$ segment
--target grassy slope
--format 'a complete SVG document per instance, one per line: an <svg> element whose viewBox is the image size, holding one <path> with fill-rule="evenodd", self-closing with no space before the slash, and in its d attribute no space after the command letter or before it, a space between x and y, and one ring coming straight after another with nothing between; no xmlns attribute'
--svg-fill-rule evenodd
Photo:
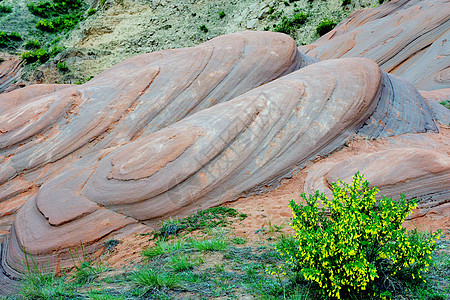
<svg viewBox="0 0 450 300"><path fill-rule="evenodd" d="M284 237L283 228L270 225L255 232L257 239L252 242L234 235L232 225L243 219L244 215L223 213L220 208L208 215L198 216L182 222L172 220L156 235L160 238L155 242L148 242L150 246L142 252L143 260L136 264L131 264L121 269L113 269L98 261L94 262L86 258L75 258L78 266L70 273L55 277L33 270L22 284L21 292L25 299L214 299L321 299L316 288L305 282L296 283L288 276L269 276L266 270L276 268L283 264L283 260L274 249L274 245ZM434 254L436 266L432 267L427 277L427 284L411 286L398 295L393 299L422 299L443 300L450 295L450 257L448 251L449 241L439 241L438 249ZM106 255L114 251L117 241L109 241L105 251ZM178 232L177 236L170 235L162 238L169 231Z"/></svg>

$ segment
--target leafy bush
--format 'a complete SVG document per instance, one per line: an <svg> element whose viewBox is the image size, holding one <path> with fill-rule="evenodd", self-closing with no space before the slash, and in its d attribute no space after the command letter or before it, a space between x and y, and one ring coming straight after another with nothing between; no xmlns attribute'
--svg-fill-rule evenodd
<svg viewBox="0 0 450 300"><path fill-rule="evenodd" d="M351 0L342 0L342 6L345 6L350 4L351 2Z"/></svg>
<svg viewBox="0 0 450 300"><path fill-rule="evenodd" d="M386 295L401 283L407 281L419 283L432 261L430 254L434 249L436 240L440 237L440 232L432 233L428 235L420 234L416 231L408 232L401 226L404 220L416 206L416 200L406 201L403 194L398 202L384 196L379 201L375 198L379 188L369 188L369 184L362 175L356 173L351 184L347 184L341 181L333 184L333 199L329 200L318 192L308 198L303 194L305 205L289 202L293 215L291 227L295 230L294 242L280 244L276 249L284 258L288 267L284 268L284 272L293 271L296 276L315 284L325 296L333 298L347 297L359 293L366 295ZM318 203L323 203L323 209L319 212ZM329 218L326 217L326 209L329 209Z"/></svg>
<svg viewBox="0 0 450 300"><path fill-rule="evenodd" d="M220 11L218 14L220 19L224 18L226 14L225 13L224 11Z"/></svg>
<svg viewBox="0 0 450 300"><path fill-rule="evenodd" d="M317 26L316 31L320 36L321 36L327 33L333 29L337 24L337 23L330 19L326 18L327 19L322 20L320 24Z"/></svg>
<svg viewBox="0 0 450 300"><path fill-rule="evenodd" d="M205 24L202 25L198 28L205 33L207 33L209 31Z"/></svg>
<svg viewBox="0 0 450 300"><path fill-rule="evenodd" d="M69 70L69 69L66 63L64 62L61 63L60 61L58 64L57 62L57 67L59 71L65 72Z"/></svg>
<svg viewBox="0 0 450 300"><path fill-rule="evenodd" d="M11 13L12 11L12 7L10 6L0 5L0 13Z"/></svg>
<svg viewBox="0 0 450 300"><path fill-rule="evenodd" d="M0 47L10 47L14 45L15 43L15 42L23 40L19 33L15 32L5 33L7 32L0 31Z"/></svg>
<svg viewBox="0 0 450 300"><path fill-rule="evenodd" d="M45 63L46 62L52 57L59 53L62 49L62 48L55 46L54 45L50 51L49 51L41 47L32 51L23 52L21 56L23 60L24 59L25 63L28 64L38 61L41 63Z"/></svg>
<svg viewBox="0 0 450 300"><path fill-rule="evenodd" d="M37 49L41 47L41 44L38 39L34 39L36 40L31 40L27 41L25 45L25 49Z"/></svg>
<svg viewBox="0 0 450 300"><path fill-rule="evenodd" d="M90 9L89 9L87 13L88 13L88 16L90 16L96 13L96 9L92 8Z"/></svg>
<svg viewBox="0 0 450 300"><path fill-rule="evenodd" d="M41 20L36 23L36 28L41 30L44 31L53 33L54 32L60 32L64 30L73 28L82 18L81 17L81 12L80 14L74 15L68 15L70 14L63 15L50 19L45 19Z"/></svg>
<svg viewBox="0 0 450 300"><path fill-rule="evenodd" d="M57 16L61 14L65 14L69 11L77 10L83 7L84 3L82 0L54 0L53 3L48 1L43 1L36 4L32 3L27 4L28 9L33 15L44 18L53 17Z"/></svg>
<svg viewBox="0 0 450 300"><path fill-rule="evenodd" d="M278 24L274 29L275 32L282 32L288 34L292 33L292 31L293 31L306 22L308 16L302 12L300 12L296 14L291 18L283 17L281 23Z"/></svg>

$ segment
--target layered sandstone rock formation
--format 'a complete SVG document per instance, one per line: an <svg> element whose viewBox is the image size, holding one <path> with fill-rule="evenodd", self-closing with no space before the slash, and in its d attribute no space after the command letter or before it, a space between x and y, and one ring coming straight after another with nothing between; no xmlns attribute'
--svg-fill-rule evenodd
<svg viewBox="0 0 450 300"><path fill-rule="evenodd" d="M117 65L81 86L59 85L32 86L0 95L0 237L2 241L0 251L1 287L6 290L24 270L23 261L29 260L46 269L69 267L73 263L70 252L82 250L89 254L102 247L102 240L151 229L161 219L171 216L183 216L200 208L209 207L276 187L281 180L308 166L305 190L327 189L330 182L339 178L347 179L358 169L387 194L396 196L401 190L421 199L422 215L436 208L447 209L450 188L448 152L445 140L436 142L436 150L426 144L440 130L436 120L448 118L450 112L429 97L426 101L409 81L384 72L373 60L365 58L346 58L326 60L320 62L299 52L293 40L286 35L267 32L246 32L223 36L193 48L163 51L138 56ZM387 146L369 154L313 164L318 159L338 150L354 138L386 141Z"/></svg>
<svg viewBox="0 0 450 300"><path fill-rule="evenodd" d="M412 82L418 89L429 90L448 88L450 81L450 61L449 57L450 41L450 2L446 0L398 0L388 2L375 8L357 11L331 31L312 44L298 48L304 53L322 60L343 57L365 57L376 61L380 66L384 70Z"/></svg>

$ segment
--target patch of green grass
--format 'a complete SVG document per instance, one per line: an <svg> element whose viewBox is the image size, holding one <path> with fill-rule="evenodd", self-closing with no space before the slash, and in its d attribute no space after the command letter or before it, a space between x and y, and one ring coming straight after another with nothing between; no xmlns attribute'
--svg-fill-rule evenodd
<svg viewBox="0 0 450 300"><path fill-rule="evenodd" d="M94 282L94 281L100 274L105 272L109 270L109 267L102 265L94 265L89 261L85 261L79 266L75 266L75 271L72 277L78 285L79 284L83 285L88 284Z"/></svg>
<svg viewBox="0 0 450 300"><path fill-rule="evenodd" d="M239 245L245 244L248 241L244 238L238 237L234 237L232 240L233 243Z"/></svg>
<svg viewBox="0 0 450 300"><path fill-rule="evenodd" d="M127 299L125 296L121 295L115 295L111 292L113 291L103 290L94 291L96 290L92 290L87 292L87 299L92 300L125 300Z"/></svg>
<svg viewBox="0 0 450 300"><path fill-rule="evenodd" d="M51 1L43 1L36 3L30 2L27 6L29 10L33 15L44 18L52 17L68 13L68 12L73 13L73 11L77 11L81 9L85 5L84 1L80 0L55 0Z"/></svg>
<svg viewBox="0 0 450 300"><path fill-rule="evenodd" d="M75 298L76 291L73 285L69 283L65 282L63 277L58 277L36 270L31 270L25 274L23 279L20 283L19 290L19 294L25 299L38 299L43 300L66 299L71 299Z"/></svg>
<svg viewBox="0 0 450 300"><path fill-rule="evenodd" d="M224 240L212 239L209 239L205 240L194 240L190 241L189 246L194 249L202 251L220 251L225 249L228 247L228 243Z"/></svg>
<svg viewBox="0 0 450 300"><path fill-rule="evenodd" d="M56 56L59 52L63 50L64 49L56 46L53 46L50 51L42 47L31 51L24 52L21 56L24 60L26 64L30 64L35 62L38 61L41 63L45 63L46 62L52 57Z"/></svg>
<svg viewBox="0 0 450 300"><path fill-rule="evenodd" d="M61 32L65 31L66 32L71 29L81 21L83 20L82 14L81 12L74 15L70 14L66 14L55 17L51 19L45 19L39 20L36 24L36 28L40 30L52 33L57 32Z"/></svg>
<svg viewBox="0 0 450 300"><path fill-rule="evenodd" d="M320 35L318 36L322 36L332 30L337 24L337 23L332 20L328 18L324 18L319 24L316 29L316 32Z"/></svg>
<svg viewBox="0 0 450 300"><path fill-rule="evenodd" d="M158 241L154 246L143 250L141 254L149 259L151 259L161 255L167 255L175 252L185 247L187 245L186 244L180 241L173 242L163 241Z"/></svg>
<svg viewBox="0 0 450 300"><path fill-rule="evenodd" d="M172 288L176 287L180 285L181 279L177 275L166 272L162 272L151 269L144 269L132 273L130 276L130 281L135 284L139 286L146 287L151 287L155 288L164 287Z"/></svg>
<svg viewBox="0 0 450 300"><path fill-rule="evenodd" d="M195 265L196 266L204 262L200 259L195 260L191 258L189 258L185 255L178 255L170 258L170 265L173 270L177 272L185 271L193 269Z"/></svg>

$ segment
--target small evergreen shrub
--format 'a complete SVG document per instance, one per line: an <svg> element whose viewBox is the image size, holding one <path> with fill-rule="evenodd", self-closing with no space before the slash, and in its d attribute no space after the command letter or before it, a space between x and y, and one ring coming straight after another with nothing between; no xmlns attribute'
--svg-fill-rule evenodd
<svg viewBox="0 0 450 300"><path fill-rule="evenodd" d="M226 15L224 11L220 11L218 14L220 19L223 19L225 16Z"/></svg>
<svg viewBox="0 0 450 300"><path fill-rule="evenodd" d="M318 192L308 198L303 193L302 197L306 204L298 204L291 200L290 204L293 214L291 226L296 232L294 238L289 242L279 243L277 250L286 262L286 266L281 268L284 273L293 272L294 277L308 281L316 285L319 291L329 298L348 298L352 295L360 294L365 298L375 295L385 299L402 282L410 282L421 283L423 274L428 271L428 267L432 262L431 254L441 233L420 234L416 231L408 232L402 227L402 223L416 206L416 201L406 201L403 194L398 202L384 196L379 201L375 198L379 188L369 188L369 183L357 172L350 185L340 181L333 183L333 199L329 200ZM317 209L320 202L324 206L322 210ZM329 212L329 218L325 216L327 208Z"/></svg>
<svg viewBox="0 0 450 300"><path fill-rule="evenodd" d="M327 19L322 20L320 24L317 26L316 31L320 36L322 36L332 30L337 24L337 23L330 19L326 18Z"/></svg>

